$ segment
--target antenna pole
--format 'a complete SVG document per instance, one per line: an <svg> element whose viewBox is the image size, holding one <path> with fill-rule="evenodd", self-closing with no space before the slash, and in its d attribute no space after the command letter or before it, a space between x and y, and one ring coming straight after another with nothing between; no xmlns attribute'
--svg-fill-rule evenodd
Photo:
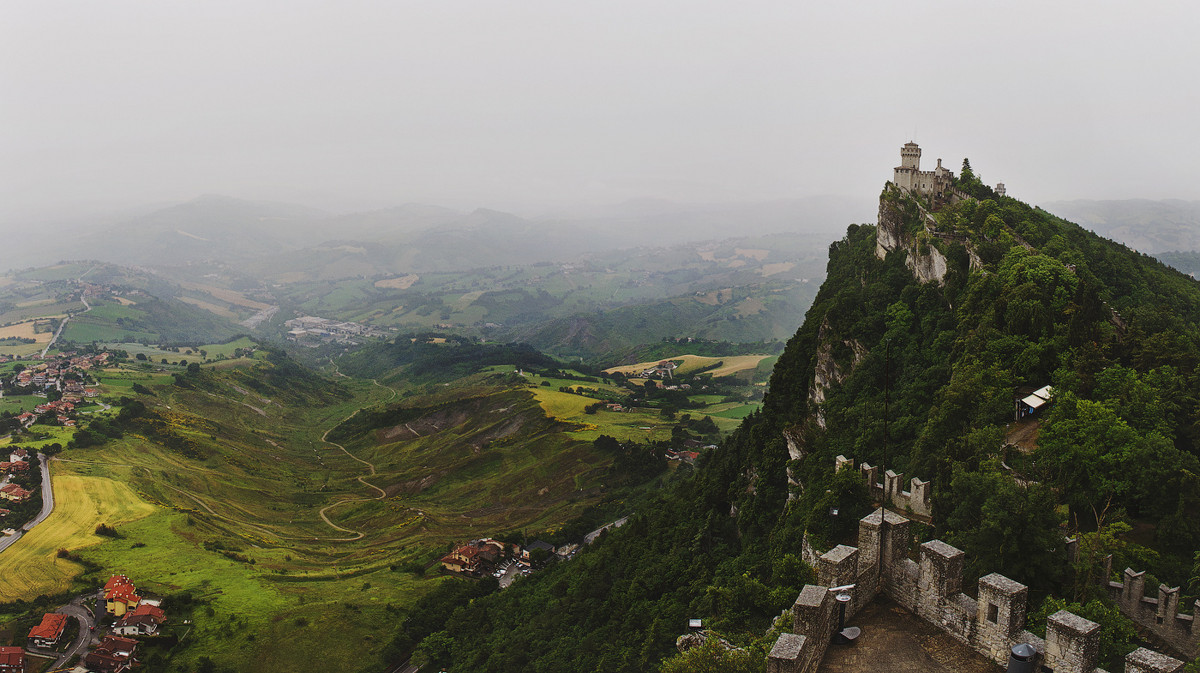
<svg viewBox="0 0 1200 673"><path fill-rule="evenodd" d="M888 453L889 433L888 423L890 395L890 338L885 341L885 365L884 400L883 428L884 432L883 451L883 456L881 464L881 470L885 472ZM886 474L884 474L885 482L886 487Z"/></svg>

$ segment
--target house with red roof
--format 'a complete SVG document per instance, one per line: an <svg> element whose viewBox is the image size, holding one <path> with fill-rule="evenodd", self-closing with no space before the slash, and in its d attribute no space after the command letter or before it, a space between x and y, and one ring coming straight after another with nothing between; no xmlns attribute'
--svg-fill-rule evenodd
<svg viewBox="0 0 1200 673"><path fill-rule="evenodd" d="M160 625L165 619L165 612L159 607L148 604L141 604L132 610L127 612L114 626L112 632L123 636L144 635L152 635L156 633Z"/></svg>
<svg viewBox="0 0 1200 673"><path fill-rule="evenodd" d="M121 637L107 636L96 648L85 657L84 662L85 666L92 671L107 673L121 673L130 669L137 644L136 640Z"/></svg>
<svg viewBox="0 0 1200 673"><path fill-rule="evenodd" d="M137 607L141 600L132 581L126 575L112 575L105 585L104 589L107 612L118 617L125 615L127 611Z"/></svg>
<svg viewBox="0 0 1200 673"><path fill-rule="evenodd" d="M29 642L38 647L49 648L56 646L66 627L68 618L66 614L54 613L46 613L43 617L41 623L31 629L28 635Z"/></svg>
<svg viewBox="0 0 1200 673"><path fill-rule="evenodd" d="M8 484L0 488L0 498L10 500L16 502L23 502L31 498L32 492L26 490L15 484Z"/></svg>
<svg viewBox="0 0 1200 673"><path fill-rule="evenodd" d="M465 545L461 546L440 560L445 569L457 572L478 572L486 565L494 564L500 557L503 552L503 544L493 540L474 540Z"/></svg>
<svg viewBox="0 0 1200 673"><path fill-rule="evenodd" d="M28 472L29 464L28 462L21 460L15 461L4 461L0 462L0 473L12 473L12 474Z"/></svg>
<svg viewBox="0 0 1200 673"><path fill-rule="evenodd" d="M25 653L24 649L20 647L0 646L0 673L25 673Z"/></svg>

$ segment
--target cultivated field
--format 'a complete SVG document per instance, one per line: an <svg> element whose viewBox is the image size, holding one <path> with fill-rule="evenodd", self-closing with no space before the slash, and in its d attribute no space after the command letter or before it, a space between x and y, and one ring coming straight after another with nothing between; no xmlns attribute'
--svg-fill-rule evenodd
<svg viewBox="0 0 1200 673"><path fill-rule="evenodd" d="M40 343L44 343L49 342L53 335L52 331L35 332L35 320L30 320L22 323L0 327L0 339L9 338L29 338L34 339Z"/></svg>
<svg viewBox="0 0 1200 673"><path fill-rule="evenodd" d="M72 580L81 570L80 566L55 556L59 549L73 550L98 543L104 539L94 534L95 527L101 523L113 525L126 523L149 515L156 509L142 500L126 484L107 478L69 474L59 461L51 467L56 506L50 517L1 554L0 559L0 601L29 600L43 593L52 593L69 589Z"/></svg>
<svg viewBox="0 0 1200 673"><path fill-rule="evenodd" d="M235 320L239 318L238 314L222 306L196 298L187 296L178 296L179 300L193 305L219 316Z"/></svg>
<svg viewBox="0 0 1200 673"><path fill-rule="evenodd" d="M180 285L187 289L203 292L217 299L233 305L240 306L256 310L261 310L269 307L270 305L247 298L242 293L232 290L201 284L184 282Z"/></svg>
<svg viewBox="0 0 1200 673"><path fill-rule="evenodd" d="M765 355L749 355L718 357L711 357L686 354L664 359L681 363L676 371L680 374L688 374L700 371L711 374L715 377L729 376L743 371L757 369L759 362L771 356ZM606 373L620 372L624 374L638 373L665 360L659 360L615 367L602 370ZM720 367L710 370L706 369L719 363Z"/></svg>
<svg viewBox="0 0 1200 673"><path fill-rule="evenodd" d="M381 288L386 288L403 290L408 289L420 279L420 276L416 274L411 274L400 277L379 280L374 283L374 287Z"/></svg>

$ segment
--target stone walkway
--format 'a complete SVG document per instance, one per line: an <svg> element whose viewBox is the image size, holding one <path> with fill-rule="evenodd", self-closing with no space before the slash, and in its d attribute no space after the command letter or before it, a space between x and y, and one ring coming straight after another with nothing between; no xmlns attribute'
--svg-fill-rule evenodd
<svg viewBox="0 0 1200 673"><path fill-rule="evenodd" d="M997 673L1003 669L889 600L881 597L861 611L848 625L862 627L863 634L853 646L830 645L818 673Z"/></svg>

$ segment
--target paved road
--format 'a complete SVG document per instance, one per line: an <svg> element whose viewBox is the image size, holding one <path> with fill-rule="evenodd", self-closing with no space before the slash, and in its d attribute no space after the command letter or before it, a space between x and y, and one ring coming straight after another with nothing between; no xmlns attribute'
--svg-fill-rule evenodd
<svg viewBox="0 0 1200 673"><path fill-rule="evenodd" d="M63 668L71 658L77 655L82 658L93 638L94 633L92 629L95 625L95 618L87 603L103 593L99 592L75 597L71 602L57 609L56 612L73 618L79 623L79 633L65 652L59 653L34 647L28 647L29 652L51 657L58 656L57 660L46 670L57 670Z"/></svg>
<svg viewBox="0 0 1200 673"><path fill-rule="evenodd" d="M73 314L67 314L63 319L51 340L50 341L43 350L40 357L44 359L49 350L59 338L68 321L69 321ZM80 313L85 313L93 309L81 293L80 300L85 306L85 311Z"/></svg>
<svg viewBox="0 0 1200 673"><path fill-rule="evenodd" d="M0 541L0 552L2 552L22 537L24 533L44 521L52 512L54 508L54 498L51 479L49 473L49 463L44 454L38 453L42 478L42 485L41 489L43 500L43 507L41 512L32 520L24 525L15 535L3 537Z"/></svg>

